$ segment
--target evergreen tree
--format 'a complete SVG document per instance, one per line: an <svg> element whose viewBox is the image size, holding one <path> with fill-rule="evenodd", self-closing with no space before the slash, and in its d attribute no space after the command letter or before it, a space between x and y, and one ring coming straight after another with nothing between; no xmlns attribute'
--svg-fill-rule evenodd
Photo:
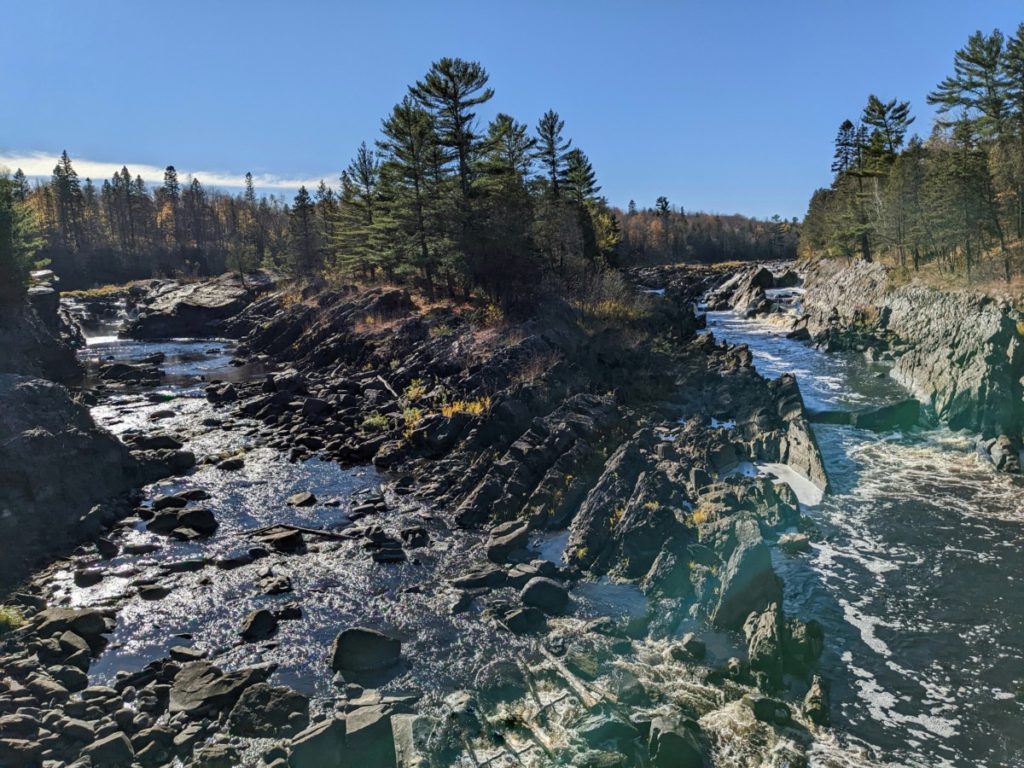
<svg viewBox="0 0 1024 768"><path fill-rule="evenodd" d="M1004 35L997 29L989 36L979 31L971 35L966 46L954 54L954 74L944 79L936 89L927 96L928 103L938 105L940 113L945 113L966 111L972 120L976 120L978 133L983 136L998 136L1002 134L1008 108L1008 85L1003 67Z"/></svg>
<svg viewBox="0 0 1024 768"><path fill-rule="evenodd" d="M596 182L596 175L591 163L584 152L577 148L570 151L566 157L565 187L566 195L581 208L595 199L601 188Z"/></svg>
<svg viewBox="0 0 1024 768"><path fill-rule="evenodd" d="M83 202L79 179L66 150L62 154L53 172L52 181L58 226L62 245L66 250L73 251L79 246L81 234L82 206Z"/></svg>
<svg viewBox="0 0 1024 768"><path fill-rule="evenodd" d="M490 181L497 181L500 185L524 183L531 172L536 141L528 135L528 126L503 113L499 113L495 119L489 124L486 139L484 143L485 153L480 164L484 177Z"/></svg>
<svg viewBox="0 0 1024 768"><path fill-rule="evenodd" d="M914 118L909 114L910 108L909 102L899 102L895 99L883 103L877 96L871 94L862 116L862 124L873 129L870 139L870 146L874 156L887 164L893 161L902 147L910 125L914 122Z"/></svg>
<svg viewBox="0 0 1024 768"><path fill-rule="evenodd" d="M316 275L320 266L315 205L305 186L301 186L294 199L289 215L291 243L290 253L291 257L290 264L295 274L305 278L310 278Z"/></svg>
<svg viewBox="0 0 1024 768"><path fill-rule="evenodd" d="M337 231L337 249L339 265L350 274L358 273L365 278L373 278L380 263L380 252L377 246L377 232L374 227L379 201L380 163L364 141L360 146L355 157L341 176L341 190L339 202L339 225Z"/></svg>
<svg viewBox="0 0 1024 768"><path fill-rule="evenodd" d="M858 162L860 148L858 143L857 128L848 118L840 126L835 141L835 148L832 172L836 174L841 175L855 168Z"/></svg>
<svg viewBox="0 0 1024 768"><path fill-rule="evenodd" d="M406 262L423 280L429 295L433 295L435 278L439 259L435 241L439 211L436 178L432 173L432 162L437 141L433 118L409 96L394 107L391 114L382 124L383 139L377 144L385 159L381 173L389 202L391 230L388 234L391 245L391 255L395 263Z"/></svg>
<svg viewBox="0 0 1024 768"><path fill-rule="evenodd" d="M30 187L27 178L21 168L17 168L12 178L13 188L13 194L18 202L23 203L27 201L30 193Z"/></svg>
<svg viewBox="0 0 1024 768"><path fill-rule="evenodd" d="M35 265L37 253L43 241L36 233L35 223L26 203L18 198L20 183L3 172L0 176L0 302L11 303L21 300L27 285L30 271Z"/></svg>
<svg viewBox="0 0 1024 768"><path fill-rule="evenodd" d="M475 131L475 113L472 109L493 98L493 90L487 87L488 77L486 70L477 62L468 62L458 58L445 57L434 63L423 80L417 82L410 90L411 95L433 116L441 145L451 149L457 161L458 176L463 195L468 195L471 184L471 168L478 141Z"/></svg>
<svg viewBox="0 0 1024 768"><path fill-rule="evenodd" d="M559 197L559 186L564 178L564 171L567 154L571 145L571 140L563 139L564 122L554 110L548 110L539 121L536 129L537 133L535 156L545 171L549 193L555 198Z"/></svg>

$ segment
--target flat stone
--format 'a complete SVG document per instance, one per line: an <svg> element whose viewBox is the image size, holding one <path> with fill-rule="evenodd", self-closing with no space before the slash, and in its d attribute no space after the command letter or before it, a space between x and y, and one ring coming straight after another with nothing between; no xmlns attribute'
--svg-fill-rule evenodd
<svg viewBox="0 0 1024 768"><path fill-rule="evenodd" d="M345 754L346 720L342 717L332 717L309 726L292 739L288 762L289 768L323 768L340 765ZM361 768L371 768L367 765Z"/></svg>

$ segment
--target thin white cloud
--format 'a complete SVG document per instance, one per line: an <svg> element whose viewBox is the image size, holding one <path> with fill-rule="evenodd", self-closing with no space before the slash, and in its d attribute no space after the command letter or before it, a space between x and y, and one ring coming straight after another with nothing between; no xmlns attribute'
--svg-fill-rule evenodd
<svg viewBox="0 0 1024 768"><path fill-rule="evenodd" d="M139 175L149 184L162 184L165 168L143 163L114 163L88 160L72 156L72 164L81 179L90 178L97 184L119 172L126 165L133 177ZM27 177L50 177L60 155L39 151L17 152L0 151L0 168L5 167L12 171L20 167ZM245 181L243 174L191 169L175 166L182 182L189 176L196 178L205 186L225 188L243 188ZM295 190L304 185L312 191L319 183L320 179L306 179L286 178L269 174L253 174L254 185L260 190ZM330 174L324 179L330 179L339 174Z"/></svg>

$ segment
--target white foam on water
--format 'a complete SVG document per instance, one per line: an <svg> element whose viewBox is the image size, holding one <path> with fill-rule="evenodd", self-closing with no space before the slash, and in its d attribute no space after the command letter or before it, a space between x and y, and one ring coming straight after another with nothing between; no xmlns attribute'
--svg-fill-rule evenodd
<svg viewBox="0 0 1024 768"><path fill-rule="evenodd" d="M101 335L97 336L86 336L85 339L87 347L100 346L115 343L122 340L116 335Z"/></svg>
<svg viewBox="0 0 1024 768"><path fill-rule="evenodd" d="M811 481L788 465L780 463L758 463L757 467L765 473L788 485L793 490L802 506L813 507L821 504L824 497L824 491Z"/></svg>

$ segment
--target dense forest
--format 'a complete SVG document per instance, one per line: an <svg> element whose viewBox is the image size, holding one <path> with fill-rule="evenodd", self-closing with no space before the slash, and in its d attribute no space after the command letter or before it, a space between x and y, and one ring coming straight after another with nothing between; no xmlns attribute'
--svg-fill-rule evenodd
<svg viewBox="0 0 1024 768"><path fill-rule="evenodd" d="M494 97L485 69L478 63L446 58L435 63L382 121L380 138L361 145L333 188L323 181L316 190L301 188L293 201L257 196L250 174L244 192L234 195L205 188L197 178L180 179L173 165L166 168L163 184L152 190L126 167L101 183L79 177L65 151L48 179L31 184L20 170L2 176L0 203L19 222L6 230L20 251L0 258L23 276L30 261L47 263L62 277L62 287L73 288L161 275L205 275L267 267L307 278L385 280L413 283L429 294L466 295L476 291L505 306L521 302L541 288L579 296L597 288L605 271L618 266L688 260L709 261L790 256L795 252L796 223L676 211L661 197L653 209L610 209L587 155L566 136L564 121L551 109L531 127L502 112L483 127L476 120L476 109Z"/></svg>
<svg viewBox="0 0 1024 768"><path fill-rule="evenodd" d="M801 253L809 257L836 256L869 260L882 258L914 271L927 264L945 272L963 274L969 279L983 268L995 268L1008 282L1020 267L1021 246L1024 236L1024 23L1007 39L998 29L987 35L977 31L955 55L953 74L942 81L928 97L928 102L938 106L939 117L928 140L907 136L914 121L908 101L883 100L871 94L858 121L844 120L835 141L832 186L814 192L802 230Z"/></svg>
<svg viewBox="0 0 1024 768"><path fill-rule="evenodd" d="M739 260L795 259L800 229L798 220L785 220L776 215L767 221L750 218L737 214L725 215L675 210L666 197L658 197L654 209L638 210L633 200L625 212L614 208L614 214L621 223L623 260L627 263L641 265L681 262L714 262Z"/></svg>

